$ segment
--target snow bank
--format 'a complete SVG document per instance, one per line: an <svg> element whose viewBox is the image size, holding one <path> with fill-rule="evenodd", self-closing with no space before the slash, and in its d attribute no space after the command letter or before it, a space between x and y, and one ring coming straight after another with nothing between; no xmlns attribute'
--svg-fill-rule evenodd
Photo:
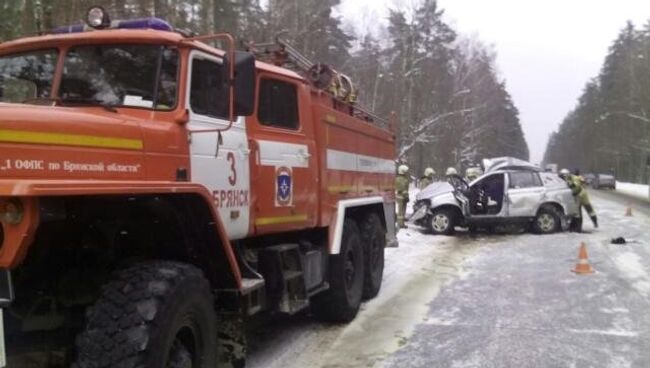
<svg viewBox="0 0 650 368"><path fill-rule="evenodd" d="M631 183L617 182L616 191L626 195L632 196L644 199L649 199L649 185Z"/></svg>

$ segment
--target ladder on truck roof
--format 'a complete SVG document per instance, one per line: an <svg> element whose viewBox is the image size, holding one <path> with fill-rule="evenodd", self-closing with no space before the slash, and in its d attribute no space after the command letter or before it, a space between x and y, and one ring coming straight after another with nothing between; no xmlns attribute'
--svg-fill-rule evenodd
<svg viewBox="0 0 650 368"><path fill-rule="evenodd" d="M258 60L292 70L304 76L316 89L324 91L332 95L335 109L346 113L365 121L378 124L385 128L391 128L391 124L388 119L382 118L357 104L357 90L350 77L335 70L332 66L321 63L314 63L278 34L273 42L261 43L251 43L246 45L247 51L252 52Z"/></svg>

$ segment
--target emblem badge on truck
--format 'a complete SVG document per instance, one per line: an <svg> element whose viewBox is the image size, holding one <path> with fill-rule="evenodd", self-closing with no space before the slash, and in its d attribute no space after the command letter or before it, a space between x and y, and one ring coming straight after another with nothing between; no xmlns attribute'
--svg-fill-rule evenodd
<svg viewBox="0 0 650 368"><path fill-rule="evenodd" d="M291 168L282 166L276 169L276 206L292 206L293 192L292 173Z"/></svg>

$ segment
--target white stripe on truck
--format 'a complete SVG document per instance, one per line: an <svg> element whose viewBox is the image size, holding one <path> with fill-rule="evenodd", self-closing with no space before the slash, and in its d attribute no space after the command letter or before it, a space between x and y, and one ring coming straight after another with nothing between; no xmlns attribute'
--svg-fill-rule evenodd
<svg viewBox="0 0 650 368"><path fill-rule="evenodd" d="M348 152L330 149L327 149L327 169L334 170L351 171L369 173L382 173L391 174L395 173L395 164L392 160L369 156Z"/></svg>

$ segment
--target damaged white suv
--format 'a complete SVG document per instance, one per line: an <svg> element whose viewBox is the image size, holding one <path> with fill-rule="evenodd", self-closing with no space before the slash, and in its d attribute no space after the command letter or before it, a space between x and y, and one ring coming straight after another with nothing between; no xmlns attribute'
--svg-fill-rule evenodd
<svg viewBox="0 0 650 368"><path fill-rule="evenodd" d="M530 227L533 232L546 234L568 229L571 221L579 215L578 207L566 182L555 173L543 172L540 168L525 161L508 157L484 160L485 174L468 184L464 179L458 177L448 182L436 182L430 185L417 194L411 221L426 228L433 234L452 234L456 226L467 227L472 231L479 227L490 227L499 225L518 224Z"/></svg>

